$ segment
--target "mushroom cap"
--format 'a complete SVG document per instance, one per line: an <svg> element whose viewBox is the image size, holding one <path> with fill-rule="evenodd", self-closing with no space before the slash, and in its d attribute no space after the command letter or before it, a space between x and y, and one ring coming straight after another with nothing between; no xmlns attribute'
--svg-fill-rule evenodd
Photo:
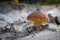
<svg viewBox="0 0 60 40"><path fill-rule="evenodd" d="M16 3L19 3L19 0L12 0Z"/></svg>
<svg viewBox="0 0 60 40"><path fill-rule="evenodd" d="M18 4L14 5L15 8L19 10L23 10L25 7L25 5L21 4Z"/></svg>
<svg viewBox="0 0 60 40"><path fill-rule="evenodd" d="M41 12L39 11L35 12L34 12L29 15L28 14L27 20L34 21L37 23L44 22L49 22L49 21L48 17Z"/></svg>
<svg viewBox="0 0 60 40"><path fill-rule="evenodd" d="M25 7L25 5L18 5L19 10L23 10Z"/></svg>

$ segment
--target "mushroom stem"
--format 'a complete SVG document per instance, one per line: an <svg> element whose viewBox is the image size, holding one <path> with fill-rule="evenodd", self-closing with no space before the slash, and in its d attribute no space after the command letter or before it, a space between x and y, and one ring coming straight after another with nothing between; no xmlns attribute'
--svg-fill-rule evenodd
<svg viewBox="0 0 60 40"><path fill-rule="evenodd" d="M34 23L34 28L32 29L36 30L36 26L37 26L35 22Z"/></svg>
<svg viewBox="0 0 60 40"><path fill-rule="evenodd" d="M42 22L38 23L34 22L34 30L35 30L37 26L41 29L42 27Z"/></svg>
<svg viewBox="0 0 60 40"><path fill-rule="evenodd" d="M39 26L41 30L42 26L42 21Z"/></svg>

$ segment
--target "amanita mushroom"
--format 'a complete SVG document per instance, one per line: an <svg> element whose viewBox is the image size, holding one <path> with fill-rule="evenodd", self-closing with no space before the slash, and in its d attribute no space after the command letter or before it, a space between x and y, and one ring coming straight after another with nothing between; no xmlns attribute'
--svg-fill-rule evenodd
<svg viewBox="0 0 60 40"><path fill-rule="evenodd" d="M35 27L38 26L41 28L42 24L42 22L49 22L49 21L48 17L41 12L42 11L36 11L38 12L34 12L29 15L28 14L27 20L34 21L34 25Z"/></svg>

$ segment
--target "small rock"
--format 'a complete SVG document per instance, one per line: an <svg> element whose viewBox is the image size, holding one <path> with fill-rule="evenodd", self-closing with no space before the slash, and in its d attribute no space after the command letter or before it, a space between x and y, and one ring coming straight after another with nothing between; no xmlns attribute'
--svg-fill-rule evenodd
<svg viewBox="0 0 60 40"><path fill-rule="evenodd" d="M60 16L56 16L55 19L56 24L59 24L60 26Z"/></svg>

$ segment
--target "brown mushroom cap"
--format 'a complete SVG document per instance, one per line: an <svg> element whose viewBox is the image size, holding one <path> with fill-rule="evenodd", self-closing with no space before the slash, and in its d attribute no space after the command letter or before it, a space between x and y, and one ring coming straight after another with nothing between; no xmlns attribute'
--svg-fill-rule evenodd
<svg viewBox="0 0 60 40"><path fill-rule="evenodd" d="M49 21L48 17L43 14L42 12L38 11L36 12L34 12L30 14L27 18L27 20L35 21L36 23L45 22L49 22Z"/></svg>
<svg viewBox="0 0 60 40"><path fill-rule="evenodd" d="M25 6L23 5L18 5L19 10L21 10L25 8Z"/></svg>
<svg viewBox="0 0 60 40"><path fill-rule="evenodd" d="M19 10L23 10L25 7L25 5L21 4L15 4L14 7Z"/></svg>

